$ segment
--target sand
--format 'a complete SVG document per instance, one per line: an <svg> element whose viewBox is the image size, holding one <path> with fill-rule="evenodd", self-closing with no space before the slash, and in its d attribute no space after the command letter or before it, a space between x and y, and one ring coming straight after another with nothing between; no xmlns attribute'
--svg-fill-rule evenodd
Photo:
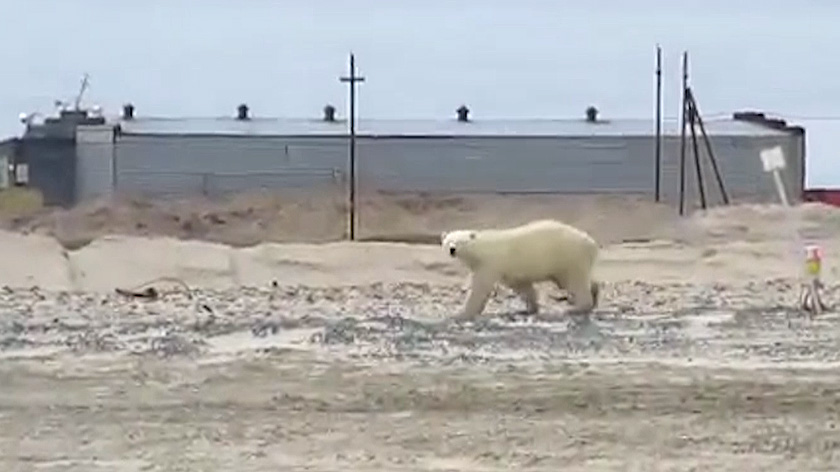
<svg viewBox="0 0 840 472"><path fill-rule="evenodd" d="M498 290L480 321L462 324L445 322L464 302L466 271L434 245L382 242L330 242L317 228L342 227L322 203L284 204L282 198L262 195L233 202L203 202L200 210L186 202L110 201L62 212L48 211L7 219L0 240L0 468L5 471L276 470L456 471L835 470L840 456L840 317L833 309L812 321L796 309L802 243L817 242L825 249L825 301L836 305L840 246L840 210L813 203L788 210L769 205L719 208L678 220L670 208L614 197L496 197L486 203L474 197L379 197L368 201L367 238L386 239L402 235L415 243L456 225L490 226L505 221L558 215L587 228L603 242L597 277L604 281L602 302L589 326L518 315L522 303L506 289ZM114 293L163 276L179 279L154 282L159 299L130 299ZM565 308L548 285L539 287L544 313L558 315ZM240 220L259 230L236 233ZM168 222L185 221L206 222L185 228ZM305 242L307 234L320 234L320 243Z"/></svg>

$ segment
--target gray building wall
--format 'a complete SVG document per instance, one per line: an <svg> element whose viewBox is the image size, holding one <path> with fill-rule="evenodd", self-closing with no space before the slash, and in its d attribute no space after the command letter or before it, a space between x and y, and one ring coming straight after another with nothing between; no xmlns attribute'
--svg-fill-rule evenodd
<svg viewBox="0 0 840 472"><path fill-rule="evenodd" d="M359 144L360 183L373 188L397 190L488 192L631 193L653 194L655 184L655 139L646 136L613 137L403 139L395 138L361 140ZM802 155L799 137L792 134L765 136L711 136L712 148L727 192L732 198L744 201L764 201L777 198L773 181L763 172L760 156L761 150L777 145L781 146L792 164L785 174L786 185L791 195L800 196L802 188ZM680 139L674 136L665 138L663 145L661 175L661 193L664 201L677 202L679 194L679 173ZM698 138L702 173L710 202L719 201L719 193L704 143ZM686 157L686 201L698 200L693 148L688 140Z"/></svg>
<svg viewBox="0 0 840 472"><path fill-rule="evenodd" d="M105 119L101 117L93 117L83 110L62 110L57 117L46 117L43 123L31 123L27 125L24 135L16 141L13 164L19 172L26 168L27 180L25 184L38 190L42 193L45 204L51 206L69 206L78 201L77 186L80 181L78 174L79 169L76 142L78 127L89 128L105 125ZM112 125L103 127L113 129Z"/></svg>
<svg viewBox="0 0 840 472"><path fill-rule="evenodd" d="M113 163L116 147L114 141L114 127L107 125L96 125L78 127L76 134L77 159L76 164L77 185L76 194L78 202L104 195L110 195L113 190L113 178L114 168Z"/></svg>
<svg viewBox="0 0 840 472"><path fill-rule="evenodd" d="M654 140L651 136L607 137L485 137L383 138L361 137L357 139L359 190L467 192L619 192L654 194ZM175 136L121 135L113 145L88 139L79 140L79 194L86 197L107 192L114 186L119 192L159 195L217 194L246 189L331 186L347 182L347 137ZM782 146L790 162L785 181L791 196L799 198L802 188L802 136L791 133L762 136L711 136L712 144L727 191L734 200L776 201L772 180L763 172L759 152L767 147ZM679 194L679 136L667 136L663 146L661 191L665 201L676 203ZM709 202L721 201L703 142L698 141ZM697 201L693 153L689 139L686 158L686 200Z"/></svg>
<svg viewBox="0 0 840 472"><path fill-rule="evenodd" d="M260 188L310 187L341 182L346 160L346 140L339 138L309 139L305 138L255 137L179 137L157 136L122 136L117 139L114 162L116 169L115 185L118 191L137 194L176 195L202 194L215 195L233 191Z"/></svg>
<svg viewBox="0 0 840 472"><path fill-rule="evenodd" d="M36 188L41 191L45 205L66 207L73 204L76 200L77 177L76 172L77 159L75 143L72 139L33 137L24 136L20 141L15 157L15 165L26 165L28 177L27 185Z"/></svg>
<svg viewBox="0 0 840 472"><path fill-rule="evenodd" d="M359 144L359 162L360 182L370 187L389 190L488 192L643 192L650 189L652 184L652 159L647 167L634 155L627 139L615 137L574 138L568 137L470 137L425 139L407 138L362 139Z"/></svg>

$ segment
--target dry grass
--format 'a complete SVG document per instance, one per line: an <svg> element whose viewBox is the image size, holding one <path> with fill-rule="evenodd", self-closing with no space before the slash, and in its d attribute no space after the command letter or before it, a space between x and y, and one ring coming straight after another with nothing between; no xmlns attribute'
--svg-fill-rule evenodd
<svg viewBox="0 0 840 472"><path fill-rule="evenodd" d="M0 216L4 219L13 219L27 216L42 210L44 206L42 193L37 190L21 187L12 187L0 190Z"/></svg>
<svg viewBox="0 0 840 472"><path fill-rule="evenodd" d="M347 206L342 194L333 188L309 192L259 192L235 195L222 199L190 198L171 200L156 200L133 197L104 198L87 202L69 210L40 208L20 205L19 212L0 212L0 228L54 236L67 248L77 248L98 237L108 234L147 236L167 236L182 239L211 241L238 247L250 246L264 242L325 242L346 239L348 232ZM673 236L675 214L672 209L635 196L583 195L503 195L377 194L360 195L357 211L357 239L365 241L397 241L421 244L436 244L442 231L458 228L482 228L514 225L538 218L560 218L588 230L604 243Z"/></svg>

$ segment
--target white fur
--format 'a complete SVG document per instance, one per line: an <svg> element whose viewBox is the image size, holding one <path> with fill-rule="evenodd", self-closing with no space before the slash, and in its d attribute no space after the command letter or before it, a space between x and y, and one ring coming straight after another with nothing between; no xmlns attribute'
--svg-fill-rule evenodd
<svg viewBox="0 0 840 472"><path fill-rule="evenodd" d="M598 255L598 246L595 240L582 230L555 220L538 220L514 228L486 230L455 230L441 235L441 244L449 254L463 262L472 272L471 291L459 319L472 319L482 312L488 299L497 283L504 284L519 294L526 303L526 311L534 315L539 309L534 283L549 281L570 293L574 306L570 313L581 314L590 312L597 303L598 286L592 277L592 270Z"/></svg>

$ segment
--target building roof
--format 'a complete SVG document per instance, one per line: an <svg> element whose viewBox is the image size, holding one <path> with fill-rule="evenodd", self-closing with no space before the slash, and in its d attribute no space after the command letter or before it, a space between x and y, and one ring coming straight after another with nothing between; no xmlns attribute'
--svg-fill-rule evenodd
<svg viewBox="0 0 840 472"><path fill-rule="evenodd" d="M356 135L374 137L453 137L457 136L482 137L533 137L652 136L655 132L653 120L641 119L624 119L608 120L591 123L581 119L482 119L460 122L456 120L392 119L371 119L362 118L356 122ZM342 136L348 134L348 126L345 120L330 122L316 119L254 118L242 121L231 118L170 118L136 117L130 120L117 120L123 133L151 135L288 136ZM787 131L758 123L754 120L734 119L704 120L706 130L709 135L748 136L773 136L787 133ZM662 127L663 135L678 136L681 128L677 120L665 120Z"/></svg>

